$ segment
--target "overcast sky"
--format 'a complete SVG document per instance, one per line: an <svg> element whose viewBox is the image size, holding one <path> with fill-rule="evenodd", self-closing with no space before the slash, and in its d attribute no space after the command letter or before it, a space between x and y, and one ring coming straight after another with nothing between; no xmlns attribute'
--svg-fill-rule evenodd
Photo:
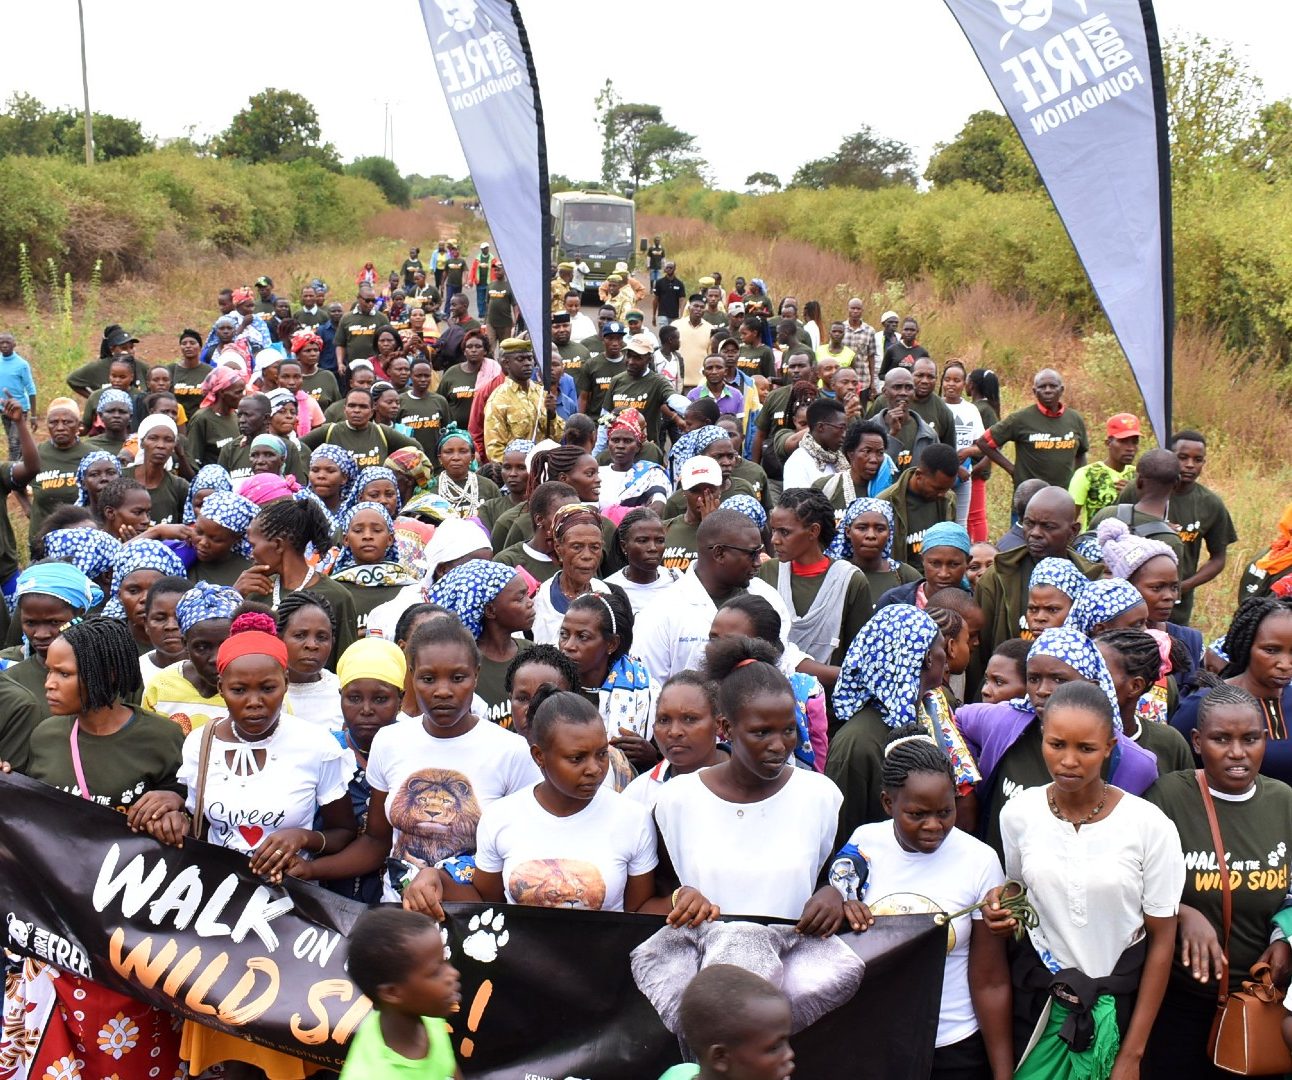
<svg viewBox="0 0 1292 1080"><path fill-rule="evenodd" d="M772 171L786 181L801 163L829 153L862 124L913 145L921 172L935 143L953 138L970 112L999 105L965 38L941 0L745 0L737 4L640 5L522 0L548 123L549 168L577 180L597 178L601 149L592 99L609 76L624 100L659 104L666 120L693 134L721 186L739 188L751 171ZM268 0L240 8L199 0L84 0L92 105L95 110L138 119L152 136L209 135L220 131L250 96L270 86L299 92L316 104L325 136L346 160L382 152L385 108L394 115L394 158L403 173L464 175L465 167L435 74L417 0L357 4L323 0L308 4ZM24 90L51 105L81 105L76 0L45 0L37 4L5 3L0 20L7 46L0 70L0 98ZM1292 65L1286 61L1292 6L1285 0L1158 0L1156 7L1164 38L1178 32L1199 33L1240 46L1273 99L1292 96Z"/></svg>

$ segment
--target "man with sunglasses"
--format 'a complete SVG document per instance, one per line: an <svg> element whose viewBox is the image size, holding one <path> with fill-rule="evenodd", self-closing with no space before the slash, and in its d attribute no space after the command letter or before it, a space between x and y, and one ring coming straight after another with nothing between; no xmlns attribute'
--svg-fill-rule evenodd
<svg viewBox="0 0 1292 1080"><path fill-rule="evenodd" d="M732 597L747 592L764 598L773 606L781 619L781 641L786 641L791 619L775 588L755 576L765 551L760 531L750 518L736 510L717 508L704 517L696 532L697 558L678 581L657 595L654 602L641 613L634 635L634 649L654 679L661 683L681 670L701 668L714 616L719 606Z"/></svg>

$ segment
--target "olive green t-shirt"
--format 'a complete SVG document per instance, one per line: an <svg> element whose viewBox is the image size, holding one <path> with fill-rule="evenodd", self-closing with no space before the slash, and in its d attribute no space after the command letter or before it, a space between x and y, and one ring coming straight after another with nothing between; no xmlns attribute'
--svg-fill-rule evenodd
<svg viewBox="0 0 1292 1080"><path fill-rule="evenodd" d="M171 472L164 472L161 484L157 488L149 490L151 505L150 517L154 524L165 524L180 523L189 488L188 482ZM135 466L129 466L123 472L124 476L142 482L141 470Z"/></svg>
<svg viewBox="0 0 1292 1080"><path fill-rule="evenodd" d="M221 562L209 562L195 561L187 574L191 581L203 581L213 585L233 587L243 572L251 568L252 560L233 554Z"/></svg>
<svg viewBox="0 0 1292 1080"><path fill-rule="evenodd" d="M838 644L828 662L837 666L842 660L856 635L873 614L873 601L867 578L862 572L851 574L845 593L842 609L838 614ZM807 575L790 573L790 591L794 609L792 615L798 618L806 615L816 600L827 574ZM773 588L777 589L781 562L774 558L760 565L757 576Z"/></svg>
<svg viewBox="0 0 1292 1080"><path fill-rule="evenodd" d="M444 370L437 391L446 401L450 410L452 420L462 431L467 431L479 373L469 371L459 363Z"/></svg>
<svg viewBox="0 0 1292 1080"><path fill-rule="evenodd" d="M504 548L495 555L493 561L505 566L522 567L540 583L548 581L555 575L561 564L554 559L537 558L523 540Z"/></svg>
<svg viewBox="0 0 1292 1080"><path fill-rule="evenodd" d="M221 417L209 407L200 410L189 418L186 434L190 456L198 467L217 463L222 448L239 437L236 416L232 413Z"/></svg>
<svg viewBox="0 0 1292 1080"><path fill-rule="evenodd" d="M175 361L165 366L171 376L172 390L177 400L184 410L186 416L191 418L201 407L201 401L203 397L202 384L214 369L211 365L199 362L195 367L187 368L182 361Z"/></svg>
<svg viewBox="0 0 1292 1080"><path fill-rule="evenodd" d="M367 316L355 311L342 316L335 334L334 345L345 349L345 358L347 363L354 360L370 358L375 352L375 336L378 329L388 324L389 320L384 314L374 309Z"/></svg>
<svg viewBox="0 0 1292 1080"><path fill-rule="evenodd" d="M1010 799L1026 788L1048 785L1052 780L1043 756L1040 721L1034 718L1001 758L988 783L986 800L987 820L982 824L985 840L1003 860L1003 842L999 824L1001 812Z"/></svg>
<svg viewBox="0 0 1292 1080"><path fill-rule="evenodd" d="M61 449L48 440L38 445L40 470L30 483L32 508L30 524L31 534L38 532L45 516L60 505L67 505L75 502L79 494L76 482L76 471L81 459L96 449L83 440L79 440L66 449Z"/></svg>
<svg viewBox="0 0 1292 1080"><path fill-rule="evenodd" d="M505 673L512 660L502 662L494 661L482 655L476 692L488 707L487 719L495 724L508 730L512 730L512 721L510 700L505 687ZM524 639L514 639L517 643L519 653L533 648L534 643Z"/></svg>
<svg viewBox="0 0 1292 1080"><path fill-rule="evenodd" d="M302 375L302 389L317 402L321 409L325 410L331 405L340 399L340 389L335 375L329 370L319 369L311 373Z"/></svg>
<svg viewBox="0 0 1292 1080"><path fill-rule="evenodd" d="M217 463L228 471L232 480L236 481L244 479L252 474L250 454L250 440L240 435L237 440L225 445L218 456ZM285 474L292 475L301 483L306 483L308 472L308 461L290 440L284 440L288 444L284 464Z"/></svg>
<svg viewBox="0 0 1292 1080"><path fill-rule="evenodd" d="M763 345L748 345L742 344L739 349L737 361L737 369L751 376L760 375L769 379L774 377L775 371L775 356L770 347Z"/></svg>
<svg viewBox="0 0 1292 1080"><path fill-rule="evenodd" d="M665 519L666 532L664 553L661 564L664 568L685 572L698 557L697 524L688 523L684 514L670 519Z"/></svg>
<svg viewBox="0 0 1292 1080"><path fill-rule="evenodd" d="M625 371L624 357L612 360L603 355L599 355L584 363L575 380L579 394L587 393L588 397L587 407L583 411L594 420L598 420L603 409L608 407L608 393L611 382L619 375Z"/></svg>
<svg viewBox="0 0 1292 1080"><path fill-rule="evenodd" d="M564 373L570 375L577 383L579 370L592 358L592 354L584 345L571 341L563 345L558 345L556 349L564 362Z"/></svg>
<svg viewBox="0 0 1292 1080"><path fill-rule="evenodd" d="M1040 478L1048 484L1067 488L1075 471L1077 458L1088 452L1089 442L1083 418L1074 410L1066 407L1059 416L1048 416L1034 404L1015 412L993 425L988 431L989 438L999 450L1012 441L1015 449L1015 467L1013 482L1015 489L1027 479Z"/></svg>
<svg viewBox="0 0 1292 1080"><path fill-rule="evenodd" d="M438 464L438 448L441 431L451 422L452 412L446 399L438 393L430 392L420 398L415 398L409 392L400 396L401 412L398 421L413 430L413 435L434 466Z"/></svg>
<svg viewBox="0 0 1292 1080"><path fill-rule="evenodd" d="M444 285L460 289L463 283L463 277L468 265L465 259L458 257L450 257L444 267Z"/></svg>
<svg viewBox="0 0 1292 1080"><path fill-rule="evenodd" d="M380 465L392 452L407 447L419 447L418 443L414 440L377 423L369 423L362 431L351 428L346 422L333 422L313 430L302 439L302 443L311 450L325 443L336 445L351 452L359 468Z"/></svg>
<svg viewBox="0 0 1292 1080"><path fill-rule="evenodd" d="M648 371L635 379L627 370L621 370L609 383L603 400L610 411L616 413L625 408L639 409L646 424L648 439L655 442L658 438L661 406L665 404L674 391L671 383L662 377Z"/></svg>

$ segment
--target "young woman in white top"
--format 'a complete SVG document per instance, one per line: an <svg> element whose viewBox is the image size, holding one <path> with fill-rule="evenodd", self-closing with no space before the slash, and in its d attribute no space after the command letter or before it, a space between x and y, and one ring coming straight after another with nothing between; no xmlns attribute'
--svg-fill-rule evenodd
<svg viewBox="0 0 1292 1080"><path fill-rule="evenodd" d="M476 868L471 887L484 902L588 910L637 911L655 896L656 834L648 811L637 802L624 799L604 786L609 769L609 745L598 711L578 693L544 685L533 698L530 720L531 755L543 777L540 783L497 801L483 811L477 833Z"/></svg>
<svg viewBox="0 0 1292 1080"><path fill-rule="evenodd" d="M961 360L951 359L944 365L939 392L955 418L957 451L970 446L984 433L983 419L977 405L963 397L968 374ZM972 485L968 479L956 486L956 522L966 528L972 489ZM991 467L985 460L974 465L972 472L985 471Z"/></svg>
<svg viewBox="0 0 1292 1080"><path fill-rule="evenodd" d="M859 905L862 922L869 928L875 915L938 910L952 915L978 903L1005 881L999 860L991 848L956 826L956 787L952 766L944 750L918 724L893 729L884 751L881 803L890 820L859 826L835 858L830 878L851 901L859 892L866 902ZM1014 1071L1010 977L1004 942L991 933L979 910L952 918L931 1080L972 1077L984 1080L1010 1080Z"/></svg>
<svg viewBox="0 0 1292 1080"><path fill-rule="evenodd" d="M661 878L678 880L668 920L673 925L697 925L722 913L797 920L799 932L814 936L832 935L845 921L844 900L826 878L843 797L831 779L789 764L798 741L794 694L776 665L776 654L765 644L741 637L711 642L706 651L706 673L719 684L719 699L732 753L728 761L672 780L661 788L654 815L660 835Z"/></svg>
<svg viewBox="0 0 1292 1080"><path fill-rule="evenodd" d="M1064 1075L1069 1053L1082 1053L1084 1074L1095 1080L1136 1078L1166 988L1173 955L1185 868L1177 829L1158 807L1106 783L1100 772L1117 745L1110 701L1098 686L1083 681L1061 685L1048 699L1042 721L1042 751L1052 784L1025 789L1006 804L999 819L1008 878L1023 883L1040 922L1028 932L1035 955L1016 957L1013 970L1015 1029L1024 1032L1034 1023L1031 1049L1015 1046L1022 1060L1015 1076L1028 1080ZM1000 890L993 890L985 916L994 933L1012 934L1017 920L999 904ZM1075 1013L1078 1035L1087 1034L1072 1047L1059 1036L1064 1023ZM1055 979L1075 991L1079 1003L1066 1003L1048 991Z"/></svg>
<svg viewBox="0 0 1292 1080"><path fill-rule="evenodd" d="M386 865L385 899L398 900L402 889L405 905L428 914L438 910L442 892L437 865L447 865L462 878L473 861L481 811L496 800L528 787L541 778L523 738L473 714L471 707L480 665L480 654L474 638L459 622L435 617L414 630L406 654L423 715L421 723L395 723L376 733L369 756L366 777L371 789L366 829L346 849L292 870L305 880L360 876Z"/></svg>
<svg viewBox="0 0 1292 1080"><path fill-rule="evenodd" d="M665 759L637 776L624 791L624 795L654 808L663 784L670 780L726 761L730 755L724 746L719 745L720 721L717 685L700 672L685 669L669 679L661 690L657 703L653 738Z"/></svg>
<svg viewBox="0 0 1292 1080"><path fill-rule="evenodd" d="M620 522L614 535L614 544L626 564L622 569L606 578L606 583L617 585L623 589L629 600L635 618L653 599L653 594L669 587L682 576L682 571L661 566L665 548L666 528L653 508L639 507L628 512Z"/></svg>
<svg viewBox="0 0 1292 1080"><path fill-rule="evenodd" d="M332 653L336 632L334 608L325 596L305 590L296 590L283 597L275 612L275 622L288 654L288 705L292 712L331 732L341 731L344 721L341 708L339 678L325 667Z"/></svg>

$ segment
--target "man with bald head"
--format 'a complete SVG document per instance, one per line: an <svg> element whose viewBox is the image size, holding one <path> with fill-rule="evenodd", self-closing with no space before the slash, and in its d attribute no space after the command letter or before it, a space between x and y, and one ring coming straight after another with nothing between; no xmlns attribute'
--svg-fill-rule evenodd
<svg viewBox="0 0 1292 1080"><path fill-rule="evenodd" d="M871 418L885 428L888 434L888 453L900 472L910 468L924 447L941 441L937 433L911 406L915 393L915 385L911 371L903 367L895 367L884 376L883 393L876 403L878 408L871 413Z"/></svg>
<svg viewBox="0 0 1292 1080"><path fill-rule="evenodd" d="M1064 388L1060 374L1052 369L1043 369L1036 374L1033 381L1034 403L1011 414L994 425L971 446L959 451L962 459L987 457L1012 476L1015 488L1025 480L1035 477L1045 480L1047 484L1067 487L1076 469L1086 464L1089 441L1084 420L1076 411L1065 406L1061 399ZM1001 453L1001 448L1011 441L1015 446L1015 459L1013 463Z"/></svg>
<svg viewBox="0 0 1292 1080"><path fill-rule="evenodd" d="M1010 551L1025 546L1025 539L1022 528L1022 523L1028 503L1032 497L1048 485L1042 480L1034 478L1024 481L1015 488L1011 507L1013 524L995 543L998 552Z"/></svg>
<svg viewBox="0 0 1292 1080"><path fill-rule="evenodd" d="M1072 548L1072 542L1079 533L1079 517L1075 502L1064 486L1047 486L1029 499L1021 522L1025 546L997 554L992 566L980 578L975 589L975 597L983 611L983 627L980 637L979 658L984 664L999 643L1014 637L1027 636L1025 618L1030 577L1037 563L1048 556L1070 560L1084 575L1093 580L1104 575L1103 563L1091 563Z"/></svg>
<svg viewBox="0 0 1292 1080"><path fill-rule="evenodd" d="M921 417L933 428L941 442L955 449L956 443L956 432L955 417L941 396L935 392L937 381L937 364L931 357L922 357L914 360L910 370L913 382L914 392L910 404L911 411Z"/></svg>
<svg viewBox="0 0 1292 1080"><path fill-rule="evenodd" d="M1169 523L1167 515L1170 501L1180 479L1180 462L1175 453L1169 450L1155 449L1142 455L1135 474L1135 500L1134 504L1119 503L1101 510L1090 520L1089 531L1096 531L1100 522L1116 516L1130 527L1137 535L1161 541L1171 547L1179 561L1184 556L1184 545L1176 530Z"/></svg>
<svg viewBox="0 0 1292 1080"><path fill-rule="evenodd" d="M780 615L782 642L787 641L791 618L776 589L755 576L764 547L758 528L750 518L735 510L718 508L703 518L696 532L697 556L681 579L659 593L639 617L634 634L634 650L654 679L661 683L681 670L701 668L712 622L719 606L730 598L747 592L765 598Z"/></svg>

